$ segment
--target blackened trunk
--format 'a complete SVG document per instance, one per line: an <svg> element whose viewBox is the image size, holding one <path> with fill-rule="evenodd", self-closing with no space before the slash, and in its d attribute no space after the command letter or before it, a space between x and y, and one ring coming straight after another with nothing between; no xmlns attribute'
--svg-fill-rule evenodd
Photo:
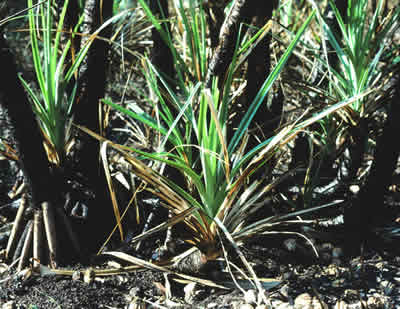
<svg viewBox="0 0 400 309"><path fill-rule="evenodd" d="M214 53L211 59L205 82L207 88L211 88L213 77L217 77L221 86L226 73L232 60L235 47L239 34L240 26L242 23L249 24L253 16L252 4L253 0L239 0L235 2L220 31L220 35L219 44Z"/></svg>
<svg viewBox="0 0 400 309"><path fill-rule="evenodd" d="M400 143L395 139L393 134L400 131L400 79L398 78L388 117L381 136L377 142L373 164L366 183L360 191L358 198L352 206L346 210L345 215L346 239L346 246L350 255L357 254L361 244L371 237L371 228L384 219L385 212L382 210L384 199L384 195L390 184L396 165L400 151Z"/></svg>
<svg viewBox="0 0 400 309"><path fill-rule="evenodd" d="M89 209L88 223L86 227L89 231L86 236L93 249L96 249L110 232L114 224L112 208L103 169L99 160L99 142L93 138L84 134L80 134L81 146L78 152L79 168L86 177L88 184L95 192L96 197L95 202ZM95 39L91 46L79 73L79 82L80 90L78 99L74 106L74 112L75 122L97 133L101 134L100 115L100 100L105 96L106 82L106 76L108 61L109 42L99 39ZM101 24L108 20L112 15L112 1L87 0L84 11L85 17L82 31L86 34L90 34L97 30ZM109 26L100 32L99 37L109 38L111 33L111 28ZM87 37L82 38L82 46L86 43Z"/></svg>
<svg viewBox="0 0 400 309"><path fill-rule="evenodd" d="M268 33L255 47L249 56L247 61L248 65L246 75L247 83L243 98L241 101L241 105L242 110L235 113L240 116L234 127L237 127L244 114L249 108L264 83L270 72L270 45L271 37ZM275 88L279 89L271 96L271 103L267 107L267 101L268 97L265 97L253 119L252 123L249 129L251 133L248 145L248 149L254 148L259 142L264 140L273 135L274 130L278 127L281 118L282 110L282 93L278 87ZM252 11L255 17L253 24L257 30L261 28L271 19L273 10L274 1L268 1L268 4L260 2L254 2L252 6Z"/></svg>
<svg viewBox="0 0 400 309"><path fill-rule="evenodd" d="M240 28L243 32L248 29L239 26L249 24L254 18L254 25L259 28L265 25L271 17L275 1L262 2L242 0L236 2L220 31L220 42L210 62L210 66L206 78L206 86L211 88L212 78L216 75L219 79L219 85L221 86L229 66L232 60L237 40L240 35ZM227 133L229 139L233 136L235 128L237 128L243 116L250 106L268 75L270 71L270 36L266 35L263 39L253 50L248 60L247 80L247 84L245 92L241 99L232 108L231 114L234 116L231 120L230 129ZM253 120L250 130L255 129L249 142L248 148L252 148L258 144L266 135L270 135L272 130L275 129L280 120L281 106L272 105L268 110L266 102L264 102ZM261 131L256 129L261 127Z"/></svg>
<svg viewBox="0 0 400 309"><path fill-rule="evenodd" d="M0 103L7 112L14 131L15 138L18 145L19 155L19 160L27 182L28 182L32 191L33 203L38 206L40 202L47 201L53 197L51 192L57 192L51 179L47 156L43 146L43 141L40 130L23 87L18 77L18 72L13 55L4 37L0 28L0 65L4 78L0 84L0 94L2 97Z"/></svg>

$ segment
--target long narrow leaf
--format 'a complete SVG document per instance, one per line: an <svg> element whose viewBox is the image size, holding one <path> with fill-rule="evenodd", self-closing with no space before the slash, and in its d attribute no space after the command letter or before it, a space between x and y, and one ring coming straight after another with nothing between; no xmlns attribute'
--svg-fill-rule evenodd
<svg viewBox="0 0 400 309"><path fill-rule="evenodd" d="M258 93L252 103L249 109L244 116L228 147L228 151L230 154L234 152L240 141L245 133L256 113L259 107L263 102L265 97L272 86L273 83L277 78L279 74L282 70L288 59L301 37L304 32L313 18L315 14L315 9L308 17L302 26L297 33L295 37L288 47L285 52L280 59L278 63L266 80Z"/></svg>

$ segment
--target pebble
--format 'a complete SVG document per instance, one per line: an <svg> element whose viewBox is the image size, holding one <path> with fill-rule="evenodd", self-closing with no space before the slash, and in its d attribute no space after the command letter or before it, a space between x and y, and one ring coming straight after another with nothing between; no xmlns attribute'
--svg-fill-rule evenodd
<svg viewBox="0 0 400 309"><path fill-rule="evenodd" d="M8 302L3 304L1 308L2 309L12 309L16 308L16 305L14 301L10 301Z"/></svg>
<svg viewBox="0 0 400 309"><path fill-rule="evenodd" d="M323 272L328 276L333 277L337 277L340 273L338 267L336 265L332 264Z"/></svg>
<svg viewBox="0 0 400 309"><path fill-rule="evenodd" d="M246 291L245 290L244 297L244 301L248 304L256 304L257 302L257 294L255 290L251 289Z"/></svg>
<svg viewBox="0 0 400 309"><path fill-rule="evenodd" d="M81 280L81 272L79 271L74 271L72 275L72 280L75 281Z"/></svg>
<svg viewBox="0 0 400 309"><path fill-rule="evenodd" d="M349 189L353 194L357 194L360 190L360 186L356 185L351 185L350 184Z"/></svg>

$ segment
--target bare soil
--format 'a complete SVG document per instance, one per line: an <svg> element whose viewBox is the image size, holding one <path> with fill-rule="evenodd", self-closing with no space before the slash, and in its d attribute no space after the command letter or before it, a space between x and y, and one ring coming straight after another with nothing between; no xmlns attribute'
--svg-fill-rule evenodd
<svg viewBox="0 0 400 309"><path fill-rule="evenodd" d="M341 301L353 306L347 308L400 308L400 256L398 256L398 240L385 247L375 243L369 244L379 250L367 248L362 257L358 257L348 260L343 256L341 247L337 244L325 242L317 246L320 255L317 259L310 247L304 242L289 238L274 238L260 239L242 248L243 252L260 278L278 280L279 284L270 289L265 285L266 296L272 308L307 308L307 301L320 303L322 307L317 306L312 308L334 308ZM175 276L155 271L142 269L128 274L122 274L105 277L96 277L89 280L83 276L73 279L69 276L41 276L37 274L28 274L26 279L15 274L14 270L3 272L0 284L0 304L5 308L256 308L255 304L236 287L224 267L195 275L199 278L209 279L229 289L221 289L197 284L190 296L186 291L189 281L184 282ZM123 263L112 259L100 263L94 262L90 265L74 265L72 269L80 269L84 274L86 269L102 269L114 267L116 262ZM254 292L254 287L243 281L238 280L244 290ZM246 303L253 307L241 307ZM288 246L290 242L295 248ZM360 300L366 306L362 307ZM236 264L236 259L231 257Z"/></svg>

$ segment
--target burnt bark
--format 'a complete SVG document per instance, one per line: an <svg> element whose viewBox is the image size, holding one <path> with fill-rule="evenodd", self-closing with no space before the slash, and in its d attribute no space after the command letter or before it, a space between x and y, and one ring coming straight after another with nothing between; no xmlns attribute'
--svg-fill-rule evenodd
<svg viewBox="0 0 400 309"><path fill-rule="evenodd" d="M244 32L248 30L246 26L251 23L257 30L265 25L271 17L276 1L261 2L244 0L235 2L234 6L231 10L222 27L220 33L220 39L219 44L211 60L206 79L206 87L211 87L212 79L216 75L218 78L220 89L227 71L232 60L237 40ZM247 61L247 71L246 75L247 83L245 91L241 98L231 107L231 114L232 116L227 134L228 140L232 137L242 118L250 106L270 72L270 45L271 35L266 35L254 48ZM282 110L282 94L279 89L272 97L271 103L267 104L267 98L265 98L254 117L249 130L251 132L248 144L246 149L252 149L268 136L270 137L279 124ZM252 177L260 177L261 170Z"/></svg>
<svg viewBox="0 0 400 309"><path fill-rule="evenodd" d="M0 66L2 69L2 73L6 76L0 84L0 103L7 113L14 130L14 136L17 143L19 162L24 173L25 178L31 189L33 204L37 206L41 202L50 200L54 198L53 192L57 192L50 173L49 164L45 150L43 146L43 139L41 135L39 125L32 110L24 89L18 77L18 71L14 57L3 35L3 29L0 29Z"/></svg>
<svg viewBox="0 0 400 309"><path fill-rule="evenodd" d="M241 23L245 23L249 24L253 16L252 5L251 0L237 0L235 3L220 30L220 35L219 44L214 53L210 61L209 67L206 78L205 84L207 88L211 88L213 77L218 77L219 85L223 82L226 72L232 60L233 55L238 37Z"/></svg>
<svg viewBox="0 0 400 309"><path fill-rule="evenodd" d="M226 20L220 31L220 42L210 62L210 67L206 79L206 86L211 88L212 76L218 76L221 84L232 59L237 39L239 38L240 25L250 24L253 19L253 24L256 28L260 28L266 24L271 17L275 2L270 0L268 3L252 1L237 1ZM270 44L271 36L266 35L253 50L248 59L248 66L246 75L247 83L245 92L239 103L234 106L232 112L234 116L232 120L232 128L237 127L244 113L248 110L270 71ZM275 100L270 109L267 106L266 102L263 102L254 119L253 124L250 130L261 128L261 130L254 132L254 135L269 135L279 122L282 106L280 100ZM260 140L251 140L249 147L254 147ZM228 136L234 134L229 131ZM242 32L248 29L242 28ZM260 139L264 138L260 136Z"/></svg>
<svg viewBox="0 0 400 309"><path fill-rule="evenodd" d="M85 233L85 239L92 249L96 249L110 232L114 223L112 219L114 217L106 183L104 172L99 160L99 142L93 138L82 133L78 133L80 144L77 154L78 162L78 167L86 179L88 185L95 193L95 199L92 205L89 205L89 212L88 221L85 228L89 233ZM74 106L74 112L75 122L101 135L100 112L100 100L105 96L106 82L106 76L108 61L109 43L103 40L96 38L92 44L79 72L79 95L77 101ZM112 1L105 1L89 0L85 2L84 14L85 14L82 32L87 35L91 34L99 28L99 26L112 16ZM111 34L111 28L107 27L99 33L99 37L109 38ZM86 43L88 36L84 36L82 40L82 46Z"/></svg>
<svg viewBox="0 0 400 309"><path fill-rule="evenodd" d="M275 5L275 1L269 1L268 3L252 1L237 1L221 30L219 45L210 63L210 68L207 75L206 82L207 87L211 86L212 76L218 76L221 83L232 60L233 54L240 29L240 25L252 24L257 30L265 25L271 17ZM270 47L271 35L266 35L254 48L247 61L247 71L246 75L247 83L244 94L232 108L231 130L228 133L228 138L232 137L234 128L237 128L243 116L250 106L270 72ZM274 129L278 126L280 119L282 107L282 98L281 94L278 90L269 107L267 105L267 97L261 105L255 116L249 129L252 133L248 145L248 149L254 148L260 141L271 135ZM242 32L248 29L242 28Z"/></svg>
<svg viewBox="0 0 400 309"><path fill-rule="evenodd" d="M271 37L268 33L254 48L247 60L247 70L246 75L247 83L240 108L243 110L235 111L237 115L243 115L249 108L262 86L265 80L270 73L270 68L271 64L270 57L271 50L270 49ZM283 95L279 87L270 88L277 91L271 97L271 102L267 104L268 97L265 97L253 119L252 123L249 129L251 133L247 148L252 149L262 141L273 135L274 130L278 127L281 118L283 101ZM252 3L252 11L254 15L254 20L253 24L258 30L262 27L271 19L274 6L274 1L269 1L268 4L257 2ZM242 116L236 122L234 119L234 127L238 127Z"/></svg>
<svg viewBox="0 0 400 309"><path fill-rule="evenodd" d="M384 126L382 134L377 142L374 158L370 173L365 184L361 189L357 198L353 205L345 211L346 244L347 252L351 255L359 253L360 246L368 240L373 237L371 229L378 224L385 220L385 211L383 210L384 196L391 182L393 173L395 169L400 151L400 144L393 136L393 132L400 132L400 78L397 76L396 86L390 107L387 120Z"/></svg>

